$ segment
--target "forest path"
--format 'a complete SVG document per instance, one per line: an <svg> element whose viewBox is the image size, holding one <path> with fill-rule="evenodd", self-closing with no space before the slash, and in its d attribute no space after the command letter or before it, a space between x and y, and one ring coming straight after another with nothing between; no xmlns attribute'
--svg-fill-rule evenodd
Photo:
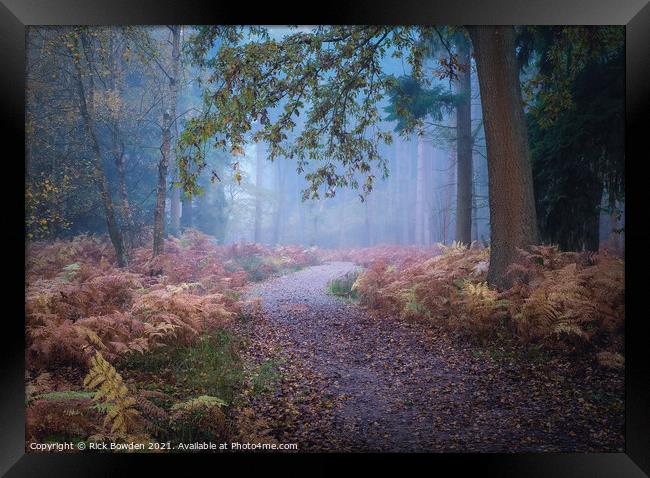
<svg viewBox="0 0 650 478"><path fill-rule="evenodd" d="M284 442L295 442L302 451L455 451L472 452L547 450L551 451L588 450L589 444L576 442L577 437L590 435L573 408L566 405L567 393L573 395L575 384L549 380L546 373L533 363L524 365L493 360L457 343L429 326L397 320L373 317L361 307L327 294L327 282L355 269L354 263L331 262L272 279L257 286L250 295L260 297L263 315L252 328L251 352L260 363L274 356L285 379L272 398L258 399L255 414L269 417L275 436Z"/></svg>

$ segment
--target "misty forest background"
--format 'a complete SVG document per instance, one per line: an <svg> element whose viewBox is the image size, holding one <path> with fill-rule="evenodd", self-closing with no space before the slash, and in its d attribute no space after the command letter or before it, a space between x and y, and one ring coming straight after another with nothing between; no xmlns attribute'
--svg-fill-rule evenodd
<svg viewBox="0 0 650 478"><path fill-rule="evenodd" d="M299 418L304 410L279 420L277 409L297 407L295 399L270 406L265 394L275 387L288 387L306 371L281 371L268 343L256 344L268 355L253 353L242 337L278 337L251 318L277 313L250 296L250 285L303 269L308 282L325 280L328 292L365 312L426 324L490 354L526 365L535 360L570 364L587 395L560 413L577 417L570 425L558 417L560 435L535 436L533 421L507 433L530 433L525 440L507 435L526 450L617 450L622 441L624 206L624 31L618 27L401 27L391 26L248 27L171 25L151 27L31 27L27 33L26 168L28 439L55 437L178 440L201 437L263 436L265 440L297 440L327 449L386 449L379 438L342 444L322 415L337 407L309 404L314 425L308 430ZM461 438L451 449L494 449ZM55 418L73 405L84 410L68 421ZM599 390L580 364L599 375ZM448 445L424 443L417 449L438 450ZM186 362L185 372L173 367L180 354ZM341 261L355 266L341 276ZM574 403L559 392L553 400ZM178 377L192 369L193 379Z"/></svg>
<svg viewBox="0 0 650 478"><path fill-rule="evenodd" d="M190 226L215 237L217 243L250 242L314 245L327 248L368 246L378 244L448 244L455 240L490 242L487 156L479 87L474 61L464 72L446 65L450 55L462 65L457 57L454 33L446 40L434 36L422 40L422 76L432 84L422 87L412 83L410 66L404 58L392 58L393 47L377 60L376 68L402 82L377 102L377 128L390 133L405 125L396 121L395 104L409 94L414 116L423 119L423 129L394 135L392 145L378 144L377 154L386 161L387 178L382 179L383 168L373 169L374 187L363 203L357 191L335 184L330 188L336 198L325 198L326 188L321 188L318 199L302 201L306 172L297 172L296 157L286 161L281 153L270 163L267 143L248 141L237 154L208 142L202 146L207 164L195 178L202 191L192 195L183 192L175 159L184 152L177 144L187 121L207 115L203 96L219 78L210 78L211 68L196 66L187 55L194 28L155 28L96 30L87 33L80 52L74 32L63 33L58 29L32 29L29 38L27 237L41 239L107 232L101 197L91 185L94 173L93 156L99 153L118 228L134 233L153 226L159 170L163 153L168 165L164 220L166 234L175 234ZM526 108L538 220L542 242L558 244L565 250L597 250L602 242L621 252L622 240L623 75L622 38L598 38L612 33L585 29L562 33L553 29L527 28L519 33L517 49L521 82L527 94ZM457 227L457 210L462 202L457 177L470 171L471 235ZM95 140L87 141L83 113L79 111L79 67L86 102L92 104L93 135L100 151L93 151ZM292 131L284 131L289 143L301 134L308 99L304 99ZM455 99L461 97L469 108L459 134ZM596 47L578 44L571 35L591 35L604 44ZM471 164L459 165L457 151L471 147ZM554 61L549 56L562 46L578 49ZM278 40L293 31L281 28L270 28L270 37ZM267 114L277 117L285 104L281 102ZM217 38L208 55L215 55L220 43ZM568 84L556 85L550 78L557 78ZM360 173L347 180L364 181ZM165 125L165 111L174 116Z"/></svg>

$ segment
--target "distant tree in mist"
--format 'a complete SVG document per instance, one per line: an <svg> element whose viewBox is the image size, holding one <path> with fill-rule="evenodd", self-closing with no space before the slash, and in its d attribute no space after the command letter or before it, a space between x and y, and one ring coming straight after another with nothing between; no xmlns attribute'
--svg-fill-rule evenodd
<svg viewBox="0 0 650 478"><path fill-rule="evenodd" d="M488 201L491 256L488 280L498 286L506 286L506 272L521 248L541 241L555 242L567 249L597 249L600 213L611 214L610 229L618 231L624 201L622 129L622 30L611 27L476 27L322 26L278 36L261 27L209 26L167 27L68 27L31 30L28 35L26 224L31 238L50 238L81 232L108 232L121 266L128 263L130 250L143 238L153 238L152 254L161 254L165 236L195 226L219 239L335 246L393 242L427 244L454 239L465 244L479 237L477 211ZM471 83L475 64L482 107L473 115L471 99L478 91ZM387 69L389 59L408 65L403 77ZM488 166L473 170L473 153L485 158Z"/></svg>
<svg viewBox="0 0 650 478"><path fill-rule="evenodd" d="M296 159L300 169L309 161L325 161L315 172L306 174L312 197L318 197L321 186L325 186L325 196L333 195L336 186L358 186L351 178L356 171L364 175L364 192L371 191L375 179L371 165L374 161L382 171L386 169L385 159L378 154L378 141L392 142L392 135L373 127L379 119L378 105L384 94L395 87L395 79L383 74L380 61L390 51L393 56L400 56L407 52L413 78L423 82L422 62L425 52L420 40L440 33L435 28L342 26L329 27L321 26L309 33L297 32L278 41L270 38L264 30L248 32L247 40L238 28L202 27L192 41L195 63L215 69L219 83L206 99L215 109L214 115L196 123L193 127L206 129L206 125L225 136L221 143L237 151L245 141L253 121L261 120L263 128L252 135L254 140L268 142L270 158L280 155ZM492 252L488 277L491 283L504 286L506 269L516 258L518 249L537 242L537 226L530 157L515 47L516 33L514 27L467 27L475 53L481 93L488 155ZM302 113L308 116L302 133L293 144L285 145L286 133L295 126L295 118ZM459 64L455 55L442 64L454 78ZM226 39L215 56L208 58L209 47L217 37ZM275 107L282 98L284 110L274 122L269 119L269 109ZM342 173L334 166L335 162L343 167ZM311 104L304 113L307 98ZM247 41L251 36L258 36L254 41Z"/></svg>

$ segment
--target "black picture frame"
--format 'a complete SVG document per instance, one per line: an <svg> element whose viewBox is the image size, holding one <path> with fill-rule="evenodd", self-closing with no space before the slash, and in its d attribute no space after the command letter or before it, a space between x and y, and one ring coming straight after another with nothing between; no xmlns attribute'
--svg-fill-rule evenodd
<svg viewBox="0 0 650 478"><path fill-rule="evenodd" d="M611 0L501 0L495 1L467 0L419 2L415 0L327 2L307 12L305 4L295 4L205 1L139 0L0 0L0 101L2 105L3 165L4 207L0 207L5 225L2 237L9 242L2 250L4 291L0 369L2 397L0 412L0 473L9 476L113 476L134 471L133 466L169 469L172 460L182 459L193 466L200 462L220 474L225 463L232 465L244 461L293 466L297 459L308 467L315 460L330 464L334 458L362 460L368 464L378 463L401 470L406 463L425 464L429 471L440 472L442 466L453 468L454 474L468 470L488 476L619 477L640 477L650 475L650 375L645 330L646 314L641 306L635 311L634 304L643 305L644 274L648 269L648 254L643 253L649 238L646 226L647 214L642 207L645 181L642 173L646 130L644 121L650 102L650 4L645 0L629 0L624 3ZM374 455L299 455L259 454L207 455L116 455L83 453L73 454L26 454L24 434L24 321L17 319L24 316L24 259L17 252L24 249L24 189L18 177L24 166L25 28L30 25L52 25L165 24L576 24L613 24L626 26L626 251L626 396L626 453L596 454Z"/></svg>

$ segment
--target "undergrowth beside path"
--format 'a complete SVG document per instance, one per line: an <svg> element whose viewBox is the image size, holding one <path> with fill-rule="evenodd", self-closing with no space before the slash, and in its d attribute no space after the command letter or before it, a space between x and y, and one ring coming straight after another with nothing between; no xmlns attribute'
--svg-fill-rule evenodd
<svg viewBox="0 0 650 478"><path fill-rule="evenodd" d="M163 448L149 451L169 451L180 443L197 441L228 442L297 443L299 451L621 451L623 446L624 289L623 261L608 255L565 253L544 245L521 252L521 260L509 270L510 289L496 290L485 283L489 249L437 246L430 248L387 246L345 251L322 251L294 246L271 247L253 244L218 246L207 236L188 231L182 238L167 240L164 254L152 259L147 247L133 250L129 267L117 270L111 248L105 239L81 236L72 240L29 245L26 285L27 441L102 441L164 444Z"/></svg>

